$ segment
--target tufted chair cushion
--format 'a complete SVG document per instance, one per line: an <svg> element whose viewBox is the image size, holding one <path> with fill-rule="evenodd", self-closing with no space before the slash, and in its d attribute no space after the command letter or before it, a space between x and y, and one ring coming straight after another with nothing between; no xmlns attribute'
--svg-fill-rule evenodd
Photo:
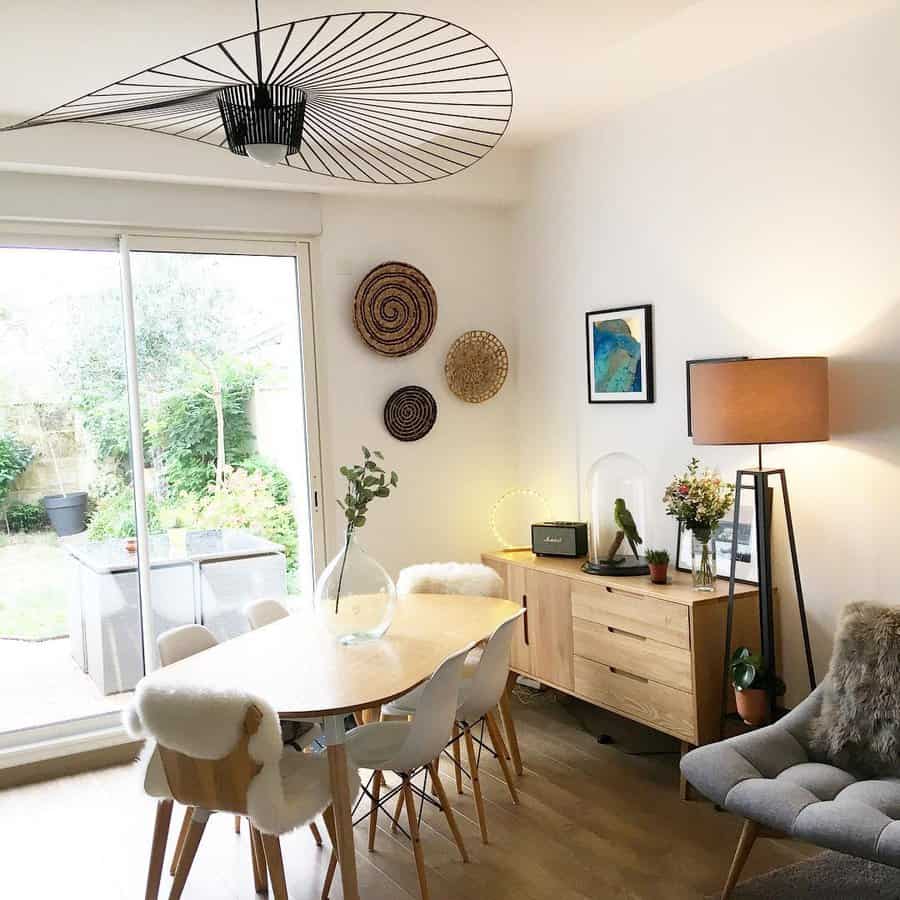
<svg viewBox="0 0 900 900"><path fill-rule="evenodd" d="M860 779L837 767L817 759L809 748L812 722L820 712L824 689L822 684L806 700L778 722L766 728L694 750L682 759L682 771L689 782L706 796L729 811L781 833L823 847L900 867L900 778Z"/></svg>

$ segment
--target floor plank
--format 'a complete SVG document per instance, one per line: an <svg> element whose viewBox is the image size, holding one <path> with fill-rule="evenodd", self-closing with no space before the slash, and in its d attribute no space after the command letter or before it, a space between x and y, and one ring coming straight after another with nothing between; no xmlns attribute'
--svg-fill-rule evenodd
<svg viewBox="0 0 900 900"><path fill-rule="evenodd" d="M443 814L427 805L423 814L422 839L433 900L476 898L496 900L592 900L598 898L694 900L721 888L741 823L704 802L683 803L678 797L677 754L630 756L594 740L565 709L548 698L545 702L514 706L526 774L517 781L521 804L512 803L496 759L482 756L482 782L491 844L483 846L470 789L456 795L450 761L442 761L441 772L472 862L462 864ZM133 767L126 766L0 791L0 845L13 865L0 866L0 897L65 897L71 900L131 900L142 893L153 825L154 803L142 795ZM228 816L212 817L185 890L184 899L254 900L248 829L235 836ZM357 825L358 866L362 896L368 900L414 900L419 897L412 851L403 836L390 833L387 816L381 816L375 853L366 852L368 823ZM316 847L306 828L282 839L290 900L318 899L330 849ZM808 856L813 849L795 843L760 840L747 865L745 878ZM170 858L181 816L177 808L166 858ZM160 895L164 897L171 881L166 873Z"/></svg>

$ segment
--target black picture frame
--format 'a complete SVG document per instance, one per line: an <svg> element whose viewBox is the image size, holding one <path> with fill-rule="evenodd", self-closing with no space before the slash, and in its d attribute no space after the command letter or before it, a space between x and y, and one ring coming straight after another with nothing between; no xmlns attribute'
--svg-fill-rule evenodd
<svg viewBox="0 0 900 900"><path fill-rule="evenodd" d="M741 510L753 510L750 520L751 526L751 546L754 554L758 553L757 546L755 500L752 485L745 485L741 501ZM687 573L691 573L691 566L681 565L682 541L682 535L686 532L683 525L679 520L677 527L675 562L676 571ZM758 559L756 565L757 579L736 577L736 583L752 586L758 586ZM768 490L767 508L769 529L771 524L773 490L770 486ZM720 527L723 522L729 525L733 524L733 512L733 506L720 521ZM717 579L726 581L730 580L730 560L728 560L729 571L721 573L717 571Z"/></svg>
<svg viewBox="0 0 900 900"><path fill-rule="evenodd" d="M628 306L589 311L585 314L586 365L588 400L589 404L622 403L655 403L652 304L638 304ZM608 315L613 313L640 313L643 321L643 339L641 349L643 360L643 373L645 386L642 397L635 397L627 392L622 392L622 400L611 396L600 400L594 396L593 377L591 327L592 317Z"/></svg>
<svg viewBox="0 0 900 900"><path fill-rule="evenodd" d="M709 363L743 361L751 358L747 356L730 356L732 357L710 358L694 359L686 361L686 398L687 432L688 436L692 438L691 394L691 368L693 365Z"/></svg>

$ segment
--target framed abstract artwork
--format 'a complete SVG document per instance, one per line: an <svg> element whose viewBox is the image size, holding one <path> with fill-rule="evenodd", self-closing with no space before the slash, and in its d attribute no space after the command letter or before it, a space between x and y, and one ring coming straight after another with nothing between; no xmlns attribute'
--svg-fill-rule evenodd
<svg viewBox="0 0 900 900"><path fill-rule="evenodd" d="M744 361L750 358L746 356L735 356L733 357L711 358L695 359L686 361L686 392L687 414L687 433L689 437L693 435L692 428L691 399L691 366L708 363Z"/></svg>
<svg viewBox="0 0 900 900"><path fill-rule="evenodd" d="M654 401L652 325L652 305L634 306L594 311L586 313L586 333L588 397L590 403L649 403Z"/></svg>

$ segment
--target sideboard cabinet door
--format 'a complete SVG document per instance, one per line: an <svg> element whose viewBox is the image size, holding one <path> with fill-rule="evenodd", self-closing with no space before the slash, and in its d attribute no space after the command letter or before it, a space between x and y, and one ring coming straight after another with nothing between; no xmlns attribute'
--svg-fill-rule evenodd
<svg viewBox="0 0 900 900"><path fill-rule="evenodd" d="M525 593L528 611L528 631L534 677L569 691L574 688L573 658L574 654L571 591L571 583L568 578L510 566L510 570L525 575Z"/></svg>
<svg viewBox="0 0 900 900"><path fill-rule="evenodd" d="M521 567L511 565L506 567L506 579L508 599L513 602L526 608L525 616L521 617L514 631L510 654L510 665L514 670L527 674L534 674L532 645L533 633L533 620L532 613L528 605L526 586L526 570Z"/></svg>

